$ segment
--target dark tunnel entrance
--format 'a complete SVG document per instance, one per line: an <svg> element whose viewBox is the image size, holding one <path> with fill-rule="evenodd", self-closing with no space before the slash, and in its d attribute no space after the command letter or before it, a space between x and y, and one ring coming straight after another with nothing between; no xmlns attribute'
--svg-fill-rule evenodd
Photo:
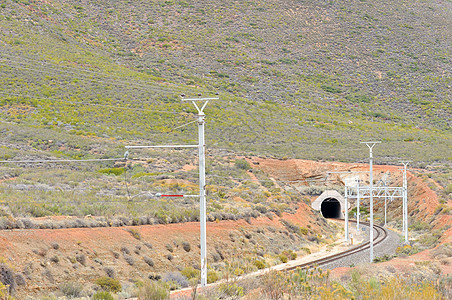
<svg viewBox="0 0 452 300"><path fill-rule="evenodd" d="M321 207L321 211L322 215L326 218L340 218L341 216L341 207L340 203L337 199L333 198L327 198L322 202Z"/></svg>

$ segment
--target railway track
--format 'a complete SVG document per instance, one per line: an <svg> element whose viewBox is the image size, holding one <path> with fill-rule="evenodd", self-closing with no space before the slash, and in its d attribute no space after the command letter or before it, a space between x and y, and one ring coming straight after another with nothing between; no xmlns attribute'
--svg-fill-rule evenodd
<svg viewBox="0 0 452 300"><path fill-rule="evenodd" d="M293 270L298 268L303 269L308 269L314 266L320 266L334 262L341 259L355 254L359 252L364 251L370 248L370 241L366 242L358 245L345 251L338 253L325 257L312 261L285 268L283 269L288 271ZM378 225L374 225L374 229L376 230L376 234L374 238L374 247L381 243L386 239L388 235L388 231L384 228ZM370 224L361 222L361 224L370 227ZM349 221L353 223L357 222L353 220Z"/></svg>
<svg viewBox="0 0 452 300"><path fill-rule="evenodd" d="M303 269L309 269L315 266L320 266L325 265L368 249L370 248L370 243L369 241L358 245L345 251L338 253L325 257L312 261L289 266L279 269L279 271L287 271L294 270L298 268ZM374 224L374 228L377 232L374 238L374 246L378 245L384 241L388 235L388 231L382 227ZM171 296L170 299L176 299L177 296L185 295L189 295L194 288L185 288L180 290L171 292ZM245 275L239 278L259 277L261 276L266 272L261 270L257 272ZM221 281L209 284L206 286L211 287L217 285L225 281ZM370 223L361 222L360 224L370 227ZM353 220L349 220L349 222L355 223L357 222ZM199 290L206 288L206 287L198 287ZM342 219L337 219L340 221L345 221Z"/></svg>

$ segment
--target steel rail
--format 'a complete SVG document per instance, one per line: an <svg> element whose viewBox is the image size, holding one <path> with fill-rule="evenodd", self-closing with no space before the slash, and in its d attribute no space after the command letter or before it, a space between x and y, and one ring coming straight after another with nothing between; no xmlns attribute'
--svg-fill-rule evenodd
<svg viewBox="0 0 452 300"><path fill-rule="evenodd" d="M288 271L298 269L309 269L315 266L319 266L327 264L341 259L352 255L356 253L370 249L370 241L361 244L342 252L338 253L325 257L312 261L285 268L283 270ZM387 238L388 233L386 229L378 225L374 225L374 229L377 231L377 235L374 238L374 246L379 244ZM370 227L370 223L360 223L369 227ZM349 221L356 223L353 219Z"/></svg>

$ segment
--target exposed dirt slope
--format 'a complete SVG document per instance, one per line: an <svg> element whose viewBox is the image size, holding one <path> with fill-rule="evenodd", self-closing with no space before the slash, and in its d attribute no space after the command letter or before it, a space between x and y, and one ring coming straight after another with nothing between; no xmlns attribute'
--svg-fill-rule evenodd
<svg viewBox="0 0 452 300"><path fill-rule="evenodd" d="M307 185L311 180L315 180L314 183L323 184L326 178L327 172L348 172L369 171L369 164L352 164L336 162L317 162L306 160L297 159L281 160L273 159L253 158L248 160L256 167L261 169L277 180L288 181L293 181L292 185ZM429 188L425 182L410 171L407 172L409 205L408 206L409 212L416 212L415 218L422 221L431 221L437 208L440 204L437 194ZM392 186L402 186L402 173L400 166L382 165L373 165L374 181L377 181L387 174ZM358 177L366 183L369 179L367 173L332 174L327 177L332 183L336 180L342 183L348 177ZM400 200L394 200L393 205L395 216L401 216L401 209L395 209L400 206ZM450 216L443 216L437 220L442 224L446 224L450 221ZM377 209L382 207L381 203L376 204Z"/></svg>
<svg viewBox="0 0 452 300"><path fill-rule="evenodd" d="M58 229L54 230L48 229L0 231L0 254L8 265L26 278L27 285L18 288L18 295L43 295L57 289L60 283L70 281L80 281L86 284L87 289L92 288L95 278L106 275L106 267L114 269L116 277L120 279L124 285L132 285L128 280L147 276L151 273L161 273L173 270L181 270L184 266L199 265L199 223L177 224L111 228ZM208 223L208 259L211 266L224 264L224 260L233 261L238 257L245 257L259 252L276 253L294 246L303 247L307 246L315 251L316 244L307 242L309 237L317 238L321 235L325 236L325 220L312 211L307 203L301 201L295 214L282 213L281 217L262 217L249 221L222 221ZM300 160L281 160L253 158L249 159L253 168L260 168L276 180L291 181L299 181L298 185L306 184L303 180L311 178L319 179L324 176L326 171L366 170L367 166L363 164L354 164L319 162ZM442 215L434 219L435 209L439 204L438 198L421 179L409 173L410 212L418 208L417 215L421 220L437 220L435 224L438 228L452 223L449 215ZM284 219L309 230L306 239L291 233L279 220ZM401 175L397 166L374 166L376 174L392 173L395 184L400 183ZM452 230L447 230L442 241L450 243ZM153 260L154 266L149 266L144 260L145 255ZM441 272L451 272L444 264ZM190 244L190 251L184 250L184 244ZM345 178L341 175L337 175L337 183Z"/></svg>
<svg viewBox="0 0 452 300"><path fill-rule="evenodd" d="M18 288L18 296L31 295L42 295L58 289L58 285L63 282L74 281L82 282L89 288L98 277L106 275L105 267L114 269L115 277L119 279L126 285L128 280L146 277L152 273L162 274L169 271L180 270L186 266L199 265L199 223L192 222L179 224L135 226L129 227L54 229L40 229L0 231L0 252L6 263L18 273L23 274L27 280L26 286ZM316 243L309 243L298 236L289 233L279 219L285 219L301 226L310 226L310 234L317 236L322 230L316 223L316 217L305 204L301 203L296 214L283 214L280 218L276 216L271 219L264 217L253 219L249 223L244 220L212 222L208 224L207 236L208 242L208 260L210 265L222 264L224 259L232 263L237 256L255 255L256 251L264 253L278 253L285 249L292 249L294 244L308 247L315 251ZM154 266L149 266L144 260L145 255L153 260ZM184 244L190 245L190 251L184 250ZM141 238L134 238L133 233ZM133 265L128 264L133 260Z"/></svg>

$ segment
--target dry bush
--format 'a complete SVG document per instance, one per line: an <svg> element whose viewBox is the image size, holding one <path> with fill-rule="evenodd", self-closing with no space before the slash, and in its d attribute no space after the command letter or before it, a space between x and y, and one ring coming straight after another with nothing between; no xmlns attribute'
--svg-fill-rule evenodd
<svg viewBox="0 0 452 300"><path fill-rule="evenodd" d="M6 264L2 263L0 263L0 282L4 284L7 288L9 294L14 294L16 288L16 284L15 275L12 269L7 266Z"/></svg>
<svg viewBox="0 0 452 300"><path fill-rule="evenodd" d="M170 244L166 244L165 246L168 251L172 253L173 251L174 253L174 249L172 245Z"/></svg>
<svg viewBox="0 0 452 300"><path fill-rule="evenodd" d="M150 267L154 267L154 261L152 260L153 259L147 256L144 256L143 259Z"/></svg>
<svg viewBox="0 0 452 300"><path fill-rule="evenodd" d="M432 250L431 253L432 257L435 258L439 259L452 257L452 244L448 243L447 244L443 244Z"/></svg>
<svg viewBox="0 0 452 300"><path fill-rule="evenodd" d="M190 243L185 241L183 243L182 241L182 245L183 249L187 252L190 252L191 248Z"/></svg>
<svg viewBox="0 0 452 300"><path fill-rule="evenodd" d="M130 233L135 239L140 240L141 240L142 237L141 234L138 229L133 228L129 228L125 230Z"/></svg>
<svg viewBox="0 0 452 300"><path fill-rule="evenodd" d="M68 282L67 282L60 284L59 288L62 293L66 296L70 298L80 297L83 290L83 285L77 282L74 282L70 281Z"/></svg>
<svg viewBox="0 0 452 300"><path fill-rule="evenodd" d="M124 253L124 255L123 255L125 260L128 264L132 266L133 264L134 266L134 261L133 257L129 255Z"/></svg>
<svg viewBox="0 0 452 300"><path fill-rule="evenodd" d="M181 274L181 272L167 272L169 273L165 273L162 277L162 281L167 282L173 282L177 284L179 286L183 288L188 287L189 285L189 283L186 277Z"/></svg>
<svg viewBox="0 0 452 300"><path fill-rule="evenodd" d="M47 254L47 249L41 248L39 249L33 249L32 252L43 257L45 257Z"/></svg>
<svg viewBox="0 0 452 300"><path fill-rule="evenodd" d="M75 260L84 266L86 266L86 258L85 254L79 253L81 254L77 254L75 258L77 259Z"/></svg>
<svg viewBox="0 0 452 300"><path fill-rule="evenodd" d="M122 246L120 250L122 252L124 253L122 254L130 254L130 250L126 247L124 246Z"/></svg>
<svg viewBox="0 0 452 300"><path fill-rule="evenodd" d="M105 267L104 270L106 272L107 276L114 279L115 277L115 272L114 268L110 267Z"/></svg>

